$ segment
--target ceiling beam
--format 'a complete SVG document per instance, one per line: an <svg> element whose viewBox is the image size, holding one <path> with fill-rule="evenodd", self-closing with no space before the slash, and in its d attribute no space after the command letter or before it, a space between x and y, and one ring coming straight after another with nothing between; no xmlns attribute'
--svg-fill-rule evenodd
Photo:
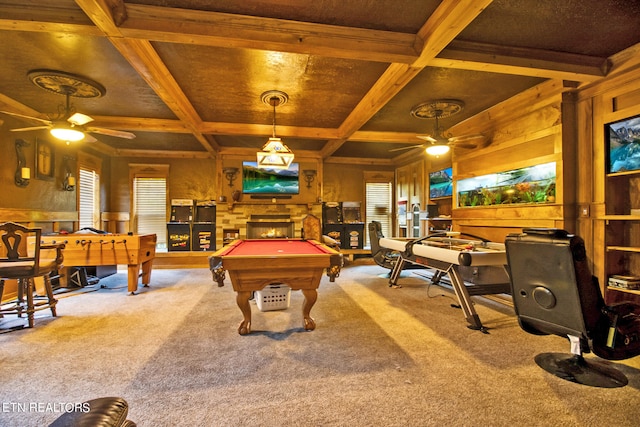
<svg viewBox="0 0 640 427"><path fill-rule="evenodd" d="M123 157L142 157L165 158L211 158L211 155L205 151L190 151L168 150L152 150L130 149L115 149L112 156Z"/></svg>
<svg viewBox="0 0 640 427"><path fill-rule="evenodd" d="M396 62L409 63L414 61L417 57L414 34L356 28L296 21L174 8L128 4L127 9L128 18L120 29L124 36L165 42L277 51L317 55L321 56L382 62Z"/></svg>
<svg viewBox="0 0 640 427"><path fill-rule="evenodd" d="M199 129L203 133L210 134L242 135L247 136L268 136L272 134L274 125L213 122L203 122ZM277 132L277 136L282 137L294 137L316 139L329 139L338 137L338 130L330 128L300 127L294 126L278 125Z"/></svg>
<svg viewBox="0 0 640 427"><path fill-rule="evenodd" d="M220 13L131 4L125 5L121 0L75 0L82 10L23 6L0 6L0 29L43 32L60 32L96 36L129 37L166 42L270 50L393 63L407 63L418 67L418 53L424 43L423 37L433 34L432 26L423 26L418 35L384 31L379 31ZM491 45L453 40L426 64L432 66L590 82L606 76L610 62L606 59L548 51ZM464 17L458 24L476 16L465 9L457 9ZM614 67L630 59L618 55ZM99 29L88 19L87 15L100 23ZM445 16L449 9L439 9ZM479 1L475 6L485 8ZM117 27L113 22L123 22ZM434 46L435 52L442 47ZM423 50L422 55L429 53Z"/></svg>
<svg viewBox="0 0 640 427"><path fill-rule="evenodd" d="M493 0L443 0L418 33L418 37L424 41L419 58L412 65L394 63L390 65L380 78L362 99L340 126L341 140L329 141L321 151L324 159L330 156L359 129L410 82L434 58L474 19L490 4Z"/></svg>
<svg viewBox="0 0 640 427"><path fill-rule="evenodd" d="M470 24L485 8L491 4L493 0L443 0L442 2L419 31L417 35L419 39L424 41L424 45L421 50L420 57L412 65L416 67L424 68L434 58Z"/></svg>
<svg viewBox="0 0 640 427"><path fill-rule="evenodd" d="M400 132L378 131L356 131L347 139L351 142L360 142L405 143L418 143L421 141L416 138L416 133L410 132Z"/></svg>
<svg viewBox="0 0 640 427"><path fill-rule="evenodd" d="M198 114L153 47L149 41L128 39L110 38L113 44L147 83L163 101L190 130L203 147L213 155L220 146L212 146L210 141L199 131L202 121Z"/></svg>
<svg viewBox="0 0 640 427"><path fill-rule="evenodd" d="M98 28L106 35L112 37L122 37L117 22L121 22L127 17L123 0L74 0L75 2Z"/></svg>
<svg viewBox="0 0 640 427"><path fill-rule="evenodd" d="M41 113L11 98L5 95L0 93L0 110L7 111L12 113L19 114L26 116L40 118L45 120L49 119L46 114Z"/></svg>
<svg viewBox="0 0 640 427"><path fill-rule="evenodd" d="M499 73L585 82L591 82L603 78L606 73L607 58L572 54L536 49L520 48L454 40L434 58L428 64L432 66Z"/></svg>
<svg viewBox="0 0 640 427"><path fill-rule="evenodd" d="M119 10L118 4L122 0L108 0L112 3L107 4L105 0L74 0L93 21L95 25L105 33L111 42L138 73L183 123L206 150L213 156L219 147L213 138L208 138L199 131L202 120L151 44L149 40L129 39L122 38L119 29L116 25L112 13L112 6Z"/></svg>
<svg viewBox="0 0 640 427"><path fill-rule="evenodd" d="M103 127L121 130L133 131L154 132L179 133L191 133L191 131L182 121L174 119L143 118L139 117L109 116L96 116L92 115L93 120L92 125L98 127Z"/></svg>

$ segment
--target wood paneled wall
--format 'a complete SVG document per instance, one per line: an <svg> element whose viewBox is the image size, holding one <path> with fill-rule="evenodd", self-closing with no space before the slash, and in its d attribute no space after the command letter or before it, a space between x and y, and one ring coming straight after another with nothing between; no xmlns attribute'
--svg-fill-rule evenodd
<svg viewBox="0 0 640 427"><path fill-rule="evenodd" d="M606 221L601 218L605 215L605 204L607 200L605 189L606 157L605 124L640 114L640 68L637 67L626 72L615 75L603 82L585 87L578 92L577 105L578 139L580 143L578 153L578 162L583 167L578 168L578 181L577 196L579 211L577 233L583 237L593 265L592 272L599 280L602 288L608 279L605 270L606 250Z"/></svg>
<svg viewBox="0 0 640 427"><path fill-rule="evenodd" d="M556 202L534 205L507 204L494 206L457 207L455 194L452 201L453 229L500 242L510 233L517 232L526 227L555 227L575 231L575 193L576 171L575 104L569 92L576 89L559 81L551 80L522 93L475 116L453 127L450 131L455 135L482 133L490 138L490 144L484 148L472 150L455 150L452 159L454 181L556 161Z"/></svg>

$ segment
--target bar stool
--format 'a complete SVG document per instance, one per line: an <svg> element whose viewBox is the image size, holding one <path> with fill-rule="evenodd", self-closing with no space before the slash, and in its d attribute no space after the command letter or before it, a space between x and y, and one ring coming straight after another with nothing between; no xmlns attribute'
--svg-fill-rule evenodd
<svg viewBox="0 0 640 427"><path fill-rule="evenodd" d="M50 309L53 316L57 316L56 309L57 301L54 297L51 282L51 273L57 273L62 263L63 258L62 251L64 244L48 245L41 245L41 228L30 228L11 222L0 224L0 301L4 291L4 281L10 279L18 280L17 299L3 303L0 309L0 315L15 314L19 317L26 312L29 328L34 327L34 313L39 310ZM42 298L34 297L36 277L43 277L46 296ZM56 249L56 257L41 258L41 249Z"/></svg>

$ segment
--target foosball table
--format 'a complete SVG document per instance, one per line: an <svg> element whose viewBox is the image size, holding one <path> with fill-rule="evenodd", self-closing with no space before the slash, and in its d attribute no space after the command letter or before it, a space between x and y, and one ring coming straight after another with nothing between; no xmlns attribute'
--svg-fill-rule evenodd
<svg viewBox="0 0 640 427"><path fill-rule="evenodd" d="M133 295L137 291L140 272L142 269L141 281L144 286L148 286L150 279L155 253L157 237L155 234L138 235L128 234L93 234L74 233L70 234L57 234L42 236L42 244L53 244L64 243L63 255L64 259L63 263L67 274L70 267L106 266L115 265L127 265L128 273L128 292Z"/></svg>

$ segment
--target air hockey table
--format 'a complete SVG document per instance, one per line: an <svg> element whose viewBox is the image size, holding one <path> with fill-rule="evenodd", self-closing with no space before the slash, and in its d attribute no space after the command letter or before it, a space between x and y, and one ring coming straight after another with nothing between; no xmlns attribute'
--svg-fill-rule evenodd
<svg viewBox="0 0 640 427"><path fill-rule="evenodd" d="M386 238L380 238L380 246L399 252L400 256L390 275L389 286L396 286L401 273L408 262L436 270L432 280L436 284L443 274L448 274L452 286L467 321L469 329L480 330L486 333L487 329L482 324L471 299L471 295L482 295L504 293L510 292L510 285L508 281L506 252L504 244L480 239L463 239L458 232L437 233L413 240ZM470 287L466 285L460 269L468 267L498 267L504 270L504 279L502 283L486 284L477 284Z"/></svg>

